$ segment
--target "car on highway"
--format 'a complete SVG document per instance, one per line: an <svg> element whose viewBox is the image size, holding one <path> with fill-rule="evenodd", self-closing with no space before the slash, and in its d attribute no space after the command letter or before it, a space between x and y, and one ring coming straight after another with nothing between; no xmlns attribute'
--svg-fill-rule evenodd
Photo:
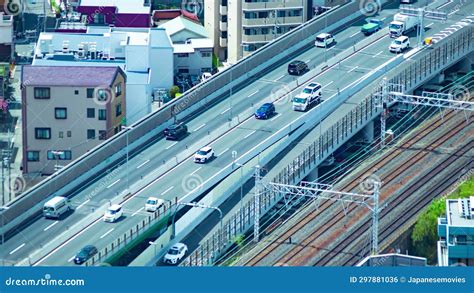
<svg viewBox="0 0 474 293"><path fill-rule="evenodd" d="M145 205L145 210L150 212L154 212L160 207L164 204L164 201L165 200L154 197L149 197L146 202Z"/></svg>
<svg viewBox="0 0 474 293"><path fill-rule="evenodd" d="M288 64L288 73L291 75L301 75L309 71L309 69L308 65L304 62L299 60L295 60Z"/></svg>
<svg viewBox="0 0 474 293"><path fill-rule="evenodd" d="M183 123L179 123L171 125L164 130L164 135L167 140L178 140L182 138L187 135L188 131L188 130L187 126Z"/></svg>
<svg viewBox="0 0 474 293"><path fill-rule="evenodd" d="M204 82L210 79L211 77L212 79L212 74L208 72L203 72L205 73L202 73L200 78L200 82Z"/></svg>
<svg viewBox="0 0 474 293"><path fill-rule="evenodd" d="M265 103L256 110L255 114L255 118L258 119L267 119L273 115L275 114L275 107L273 103Z"/></svg>
<svg viewBox="0 0 474 293"><path fill-rule="evenodd" d="M163 259L164 263L166 263L174 265L176 264L183 259L186 254L188 250L187 246L185 244L181 243L176 243L170 248L166 254Z"/></svg>
<svg viewBox="0 0 474 293"><path fill-rule="evenodd" d="M43 213L44 217L48 219L49 218L59 219L63 214L71 210L70 201L68 198L60 196L55 196L55 197L45 203L43 207Z"/></svg>
<svg viewBox="0 0 474 293"><path fill-rule="evenodd" d="M214 151L212 147L208 146L206 146L197 151L194 156L194 162L199 163L205 163L214 157Z"/></svg>
<svg viewBox="0 0 474 293"><path fill-rule="evenodd" d="M98 251L96 247L92 245L87 245L81 249L75 256L73 260L75 264L82 264L92 257L96 254L98 253Z"/></svg>
<svg viewBox="0 0 474 293"><path fill-rule="evenodd" d="M309 84L293 99L292 104L293 110L298 111L305 111L309 109L313 104L319 103L321 95L321 88L322 88L321 84L314 82L312 82Z"/></svg>
<svg viewBox="0 0 474 293"><path fill-rule="evenodd" d="M123 213L122 206L118 204L113 204L108 208L104 214L103 220L106 222L111 222L111 223L115 222L122 217Z"/></svg>
<svg viewBox="0 0 474 293"><path fill-rule="evenodd" d="M316 47L320 47L325 48L331 46L334 42L335 44L335 39L333 35L328 33L321 33L316 37L315 44Z"/></svg>
<svg viewBox="0 0 474 293"><path fill-rule="evenodd" d="M389 47L390 52L400 53L409 48L410 44L409 42L409 38L406 36L402 36L392 41L392 42Z"/></svg>
<svg viewBox="0 0 474 293"><path fill-rule="evenodd" d="M383 21L378 19L371 19L367 21L367 23L362 26L361 31L365 36L371 35L372 34L382 29Z"/></svg>

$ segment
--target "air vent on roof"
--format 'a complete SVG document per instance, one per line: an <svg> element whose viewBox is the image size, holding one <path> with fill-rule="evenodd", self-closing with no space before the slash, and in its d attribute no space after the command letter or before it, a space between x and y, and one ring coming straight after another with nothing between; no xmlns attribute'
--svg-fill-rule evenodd
<svg viewBox="0 0 474 293"><path fill-rule="evenodd" d="M64 54L69 53L69 41L65 40L66 41L63 41L62 51Z"/></svg>
<svg viewBox="0 0 474 293"><path fill-rule="evenodd" d="M458 199L458 203L460 211L461 217L468 219L471 219L473 215L471 212L472 203L470 199Z"/></svg>

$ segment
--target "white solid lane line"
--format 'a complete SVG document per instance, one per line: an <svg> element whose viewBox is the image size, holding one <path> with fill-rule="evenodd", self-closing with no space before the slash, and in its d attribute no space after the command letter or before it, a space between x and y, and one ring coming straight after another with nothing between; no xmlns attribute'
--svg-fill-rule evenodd
<svg viewBox="0 0 474 293"><path fill-rule="evenodd" d="M113 186L121 180L122 179L117 179L117 180L113 182L113 183L108 186L107 185L107 189L111 188Z"/></svg>
<svg viewBox="0 0 474 293"><path fill-rule="evenodd" d="M251 97L259 92L259 90L258 90L254 92L249 95L248 97Z"/></svg>
<svg viewBox="0 0 474 293"><path fill-rule="evenodd" d="M136 167L138 170L140 168L149 162L151 161L149 159L143 162L143 163Z"/></svg>
<svg viewBox="0 0 474 293"><path fill-rule="evenodd" d="M220 156L229 150L229 148L226 148L226 149L222 151L222 152L217 155L219 157Z"/></svg>
<svg viewBox="0 0 474 293"><path fill-rule="evenodd" d="M274 121L276 119L281 116L281 113L278 114L274 117L271 119L270 120L270 121Z"/></svg>
<svg viewBox="0 0 474 293"><path fill-rule="evenodd" d="M347 72L351 72L358 68L358 66L356 66L354 67Z"/></svg>
<svg viewBox="0 0 474 293"><path fill-rule="evenodd" d="M112 232L115 228L111 228L110 230L105 233L101 236L100 235L100 239L104 238L105 237Z"/></svg>
<svg viewBox="0 0 474 293"><path fill-rule="evenodd" d="M256 132L256 130L253 131L245 136L244 139L247 138Z"/></svg>
<svg viewBox="0 0 474 293"><path fill-rule="evenodd" d="M77 210L84 206L85 205L91 200L89 199L86 200L86 201L79 205L76 209Z"/></svg>
<svg viewBox="0 0 474 293"><path fill-rule="evenodd" d="M350 37L353 37L357 35L358 33L359 35L359 31L357 31L357 32L351 35Z"/></svg>
<svg viewBox="0 0 474 293"><path fill-rule="evenodd" d="M321 88L324 88L332 84L334 81L330 81L330 82L326 84Z"/></svg>
<svg viewBox="0 0 474 293"><path fill-rule="evenodd" d="M76 256L72 256L69 260L68 258L68 262L71 262L75 257Z"/></svg>
<svg viewBox="0 0 474 293"><path fill-rule="evenodd" d="M164 149L169 149L178 143L177 141L173 143Z"/></svg>
<svg viewBox="0 0 474 293"><path fill-rule="evenodd" d="M8 254L12 255L13 254L26 245L26 243L24 243L22 244L13 250Z"/></svg>
<svg viewBox="0 0 474 293"><path fill-rule="evenodd" d="M428 27L429 27L434 24L433 22L427 25L425 26Z"/></svg>
<svg viewBox="0 0 474 293"><path fill-rule="evenodd" d="M286 75L283 75L279 77L274 80L275 81L277 81L284 77Z"/></svg>
<svg viewBox="0 0 474 293"><path fill-rule="evenodd" d="M175 187L173 186L170 187L160 194L163 195L164 195L170 191Z"/></svg>
<svg viewBox="0 0 474 293"><path fill-rule="evenodd" d="M145 208L143 207L142 207L136 211L131 215L132 217L139 213L140 212Z"/></svg>
<svg viewBox="0 0 474 293"><path fill-rule="evenodd" d="M43 231L47 231L48 230L59 222L60 221L56 221L54 222L45 228Z"/></svg>
<svg viewBox="0 0 474 293"><path fill-rule="evenodd" d="M230 110L232 108L227 108L227 109L221 112L220 114L224 114Z"/></svg>
<svg viewBox="0 0 474 293"><path fill-rule="evenodd" d="M373 56L372 57L372 58L376 57L384 52L383 50L379 52Z"/></svg>
<svg viewBox="0 0 474 293"><path fill-rule="evenodd" d="M205 123L201 125L200 126L193 130L193 132L195 132L204 127L206 124Z"/></svg>
<svg viewBox="0 0 474 293"><path fill-rule="evenodd" d="M200 167L198 168L191 173L189 174L192 175L194 174L201 169L203 167Z"/></svg>

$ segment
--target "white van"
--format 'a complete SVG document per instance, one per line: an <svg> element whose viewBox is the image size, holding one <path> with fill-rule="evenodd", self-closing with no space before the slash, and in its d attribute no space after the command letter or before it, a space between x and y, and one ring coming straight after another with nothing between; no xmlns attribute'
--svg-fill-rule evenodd
<svg viewBox="0 0 474 293"><path fill-rule="evenodd" d="M71 210L70 201L68 198L60 196L56 196L50 200L45 203L43 209L43 215L47 218L58 218L63 214L68 211Z"/></svg>

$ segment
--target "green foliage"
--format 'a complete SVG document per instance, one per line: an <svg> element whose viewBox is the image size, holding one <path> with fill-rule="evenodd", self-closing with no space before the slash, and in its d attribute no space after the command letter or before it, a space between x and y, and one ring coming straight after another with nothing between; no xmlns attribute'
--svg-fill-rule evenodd
<svg viewBox="0 0 474 293"><path fill-rule="evenodd" d="M220 61L219 60L219 59L216 54L213 53L212 58L212 64L213 68L217 68L222 65Z"/></svg>
<svg viewBox="0 0 474 293"><path fill-rule="evenodd" d="M411 237L412 243L415 250L415 255L419 256L423 256L427 258L429 263L436 263L437 253L436 243L438 239L437 230L437 222L439 217L445 215L446 211L446 198L441 198L433 201L426 211L420 215L413 229ZM452 193L447 198L465 198L474 195L474 176L471 176L471 178L462 184Z"/></svg>
<svg viewBox="0 0 474 293"><path fill-rule="evenodd" d="M242 235L237 235L234 239L235 244L239 247L242 247L244 243L245 238L244 235L240 234Z"/></svg>
<svg viewBox="0 0 474 293"><path fill-rule="evenodd" d="M175 85L171 87L169 91L169 95L171 99L173 99L177 96L175 95L180 92L180 90L178 86Z"/></svg>

